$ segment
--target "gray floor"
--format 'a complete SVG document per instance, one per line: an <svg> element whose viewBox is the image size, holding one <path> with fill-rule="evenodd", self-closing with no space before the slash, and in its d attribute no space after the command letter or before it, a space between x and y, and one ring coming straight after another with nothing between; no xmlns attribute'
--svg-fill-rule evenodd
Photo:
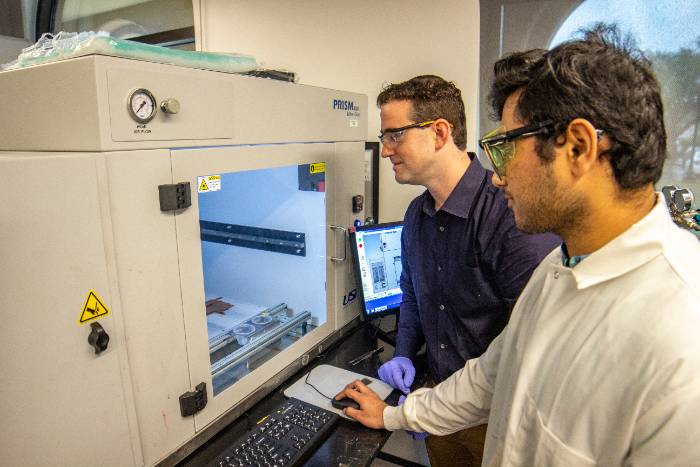
<svg viewBox="0 0 700 467"><path fill-rule="evenodd" d="M424 441L415 441L404 431L400 430L393 433L381 451L427 466L430 466L429 460L426 450ZM395 467L395 464L378 459L376 459L372 462L371 467Z"/></svg>

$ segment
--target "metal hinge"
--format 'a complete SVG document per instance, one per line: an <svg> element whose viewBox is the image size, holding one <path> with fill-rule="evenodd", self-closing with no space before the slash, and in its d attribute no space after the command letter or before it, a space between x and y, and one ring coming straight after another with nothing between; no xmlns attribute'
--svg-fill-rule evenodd
<svg viewBox="0 0 700 467"><path fill-rule="evenodd" d="M202 382L195 387L195 391L189 391L181 395L179 398L181 414L184 417L190 416L202 410L206 405L208 401L207 396L206 384Z"/></svg>
<svg viewBox="0 0 700 467"><path fill-rule="evenodd" d="M163 211L172 211L184 209L191 206L191 197L190 182L183 182L175 184L158 185L159 192L160 210Z"/></svg>

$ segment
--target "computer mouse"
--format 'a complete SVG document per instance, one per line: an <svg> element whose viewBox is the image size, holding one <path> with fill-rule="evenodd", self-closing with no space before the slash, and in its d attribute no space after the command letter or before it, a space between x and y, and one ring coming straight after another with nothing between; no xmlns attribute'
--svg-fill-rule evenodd
<svg viewBox="0 0 700 467"><path fill-rule="evenodd" d="M337 400L334 398L330 399L333 407L341 410L347 407L351 407L356 409L360 409L360 405L354 400L347 397Z"/></svg>

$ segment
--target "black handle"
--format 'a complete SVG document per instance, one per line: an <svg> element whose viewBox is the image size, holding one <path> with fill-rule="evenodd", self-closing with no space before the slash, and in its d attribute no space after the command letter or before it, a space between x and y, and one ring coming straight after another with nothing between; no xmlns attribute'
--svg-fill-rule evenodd
<svg viewBox="0 0 700 467"><path fill-rule="evenodd" d="M90 324L92 329L88 337L88 343L94 347L96 355L101 353L103 351L108 347L109 340L109 336L99 323L95 322Z"/></svg>

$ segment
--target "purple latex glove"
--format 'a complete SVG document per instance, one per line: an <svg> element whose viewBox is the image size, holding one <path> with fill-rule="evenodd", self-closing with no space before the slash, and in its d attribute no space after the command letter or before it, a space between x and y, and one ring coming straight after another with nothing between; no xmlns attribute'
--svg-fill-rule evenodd
<svg viewBox="0 0 700 467"><path fill-rule="evenodd" d="M378 373L379 378L383 381L407 395L410 391L410 387L414 380L415 374L415 369L410 359L405 357L394 357L379 368Z"/></svg>
<svg viewBox="0 0 700 467"><path fill-rule="evenodd" d="M429 436L429 433L425 432L415 432L408 430L405 431L415 440L419 441L423 440ZM406 396L402 395L399 399L398 404L399 405L403 404L406 399Z"/></svg>

